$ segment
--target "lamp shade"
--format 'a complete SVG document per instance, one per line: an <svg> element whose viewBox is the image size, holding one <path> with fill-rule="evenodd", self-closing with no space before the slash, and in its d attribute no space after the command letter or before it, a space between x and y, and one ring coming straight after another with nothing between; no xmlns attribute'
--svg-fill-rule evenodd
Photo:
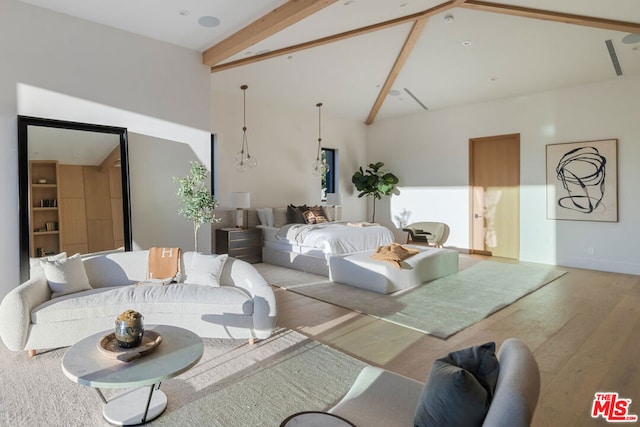
<svg viewBox="0 0 640 427"><path fill-rule="evenodd" d="M327 193L326 196L326 201L327 205L332 206L341 206L342 204L342 197L341 193Z"/></svg>
<svg viewBox="0 0 640 427"><path fill-rule="evenodd" d="M231 207L238 209L248 209L250 206L250 192L231 192L230 195L230 203Z"/></svg>

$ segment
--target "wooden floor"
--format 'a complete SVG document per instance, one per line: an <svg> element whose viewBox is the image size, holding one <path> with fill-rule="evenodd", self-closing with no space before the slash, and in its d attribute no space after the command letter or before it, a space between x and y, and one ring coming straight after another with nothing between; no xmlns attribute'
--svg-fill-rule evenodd
<svg viewBox="0 0 640 427"><path fill-rule="evenodd" d="M540 397L532 426L581 426L610 425L601 418L592 420L590 413L595 391L617 391L621 398L632 399L629 413L640 415L640 276L567 268L567 274L487 318L444 340L287 291L276 288L278 308L278 325L296 330L314 339L369 363L424 382L434 360L454 350L494 340L498 347L508 337L518 337L532 349L540 368L542 384ZM461 255L467 262L478 256Z"/></svg>

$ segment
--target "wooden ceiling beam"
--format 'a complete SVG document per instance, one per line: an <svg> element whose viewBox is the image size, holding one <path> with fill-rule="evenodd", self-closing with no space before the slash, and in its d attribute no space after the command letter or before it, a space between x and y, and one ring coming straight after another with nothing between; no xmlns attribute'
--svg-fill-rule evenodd
<svg viewBox="0 0 640 427"><path fill-rule="evenodd" d="M253 45L319 11L336 2L338 0L290 0L222 41L203 52L203 64L212 66L230 57L248 47Z"/></svg>
<svg viewBox="0 0 640 427"><path fill-rule="evenodd" d="M423 30L427 20L427 18L421 18L423 19L416 20L386 80L381 89L368 117L364 123L368 125L372 124L392 86L414 47Z"/></svg>
<svg viewBox="0 0 640 427"><path fill-rule="evenodd" d="M404 24L427 18L462 4L468 0L452 0L420 12L386 21L337 34L264 53L247 58L215 65L211 69L212 73L229 69L273 58L319 46L339 41L395 26Z"/></svg>
<svg viewBox="0 0 640 427"><path fill-rule="evenodd" d="M501 4L487 2L475 0L468 0L458 6L463 8L482 11L504 14L515 16L538 19L556 22L571 24L632 33L640 33L640 24L636 23L620 21L565 13Z"/></svg>

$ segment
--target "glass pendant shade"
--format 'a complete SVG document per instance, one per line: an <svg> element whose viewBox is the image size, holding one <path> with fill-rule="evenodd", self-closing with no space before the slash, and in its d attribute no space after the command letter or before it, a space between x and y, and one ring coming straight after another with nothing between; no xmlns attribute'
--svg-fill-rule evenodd
<svg viewBox="0 0 640 427"><path fill-rule="evenodd" d="M322 156L321 141L321 109L322 103L315 104L318 108L319 119L318 136L318 141L316 157L312 164L312 174L315 176L320 176L324 175L328 172L330 168L326 161Z"/></svg>
<svg viewBox="0 0 640 427"><path fill-rule="evenodd" d="M253 167L257 166L257 160L250 155L247 137L246 116L246 89L249 87L246 85L242 85L241 89L243 92L243 126L242 130L243 134L242 144L240 152L238 152L235 159L236 165L236 170L240 173L242 173Z"/></svg>

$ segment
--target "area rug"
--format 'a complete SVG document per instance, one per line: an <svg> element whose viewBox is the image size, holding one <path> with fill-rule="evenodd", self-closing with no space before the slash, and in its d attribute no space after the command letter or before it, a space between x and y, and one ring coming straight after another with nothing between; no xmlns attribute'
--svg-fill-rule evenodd
<svg viewBox="0 0 640 427"><path fill-rule="evenodd" d="M202 359L194 368L179 376L163 383L161 389L168 395L168 407L160 417L147 425L157 426L276 426L289 415L300 411L328 409L341 399L366 364L290 330L280 330L270 338L249 346L246 340L224 340L204 339L205 349ZM39 354L30 360L24 352L10 352L0 342L0 426L109 426L102 416L102 404L92 388L74 383L65 377L61 369L61 361L66 349L59 349ZM104 390L107 397L113 393L109 390Z"/></svg>
<svg viewBox="0 0 640 427"><path fill-rule="evenodd" d="M309 274L267 264L257 264L256 266L270 284L307 296L423 332L441 338L446 338L475 323L561 276L567 272L556 267L537 264L516 264L487 261L481 261L453 274L395 294L385 295L345 285L330 282L326 277Z"/></svg>

